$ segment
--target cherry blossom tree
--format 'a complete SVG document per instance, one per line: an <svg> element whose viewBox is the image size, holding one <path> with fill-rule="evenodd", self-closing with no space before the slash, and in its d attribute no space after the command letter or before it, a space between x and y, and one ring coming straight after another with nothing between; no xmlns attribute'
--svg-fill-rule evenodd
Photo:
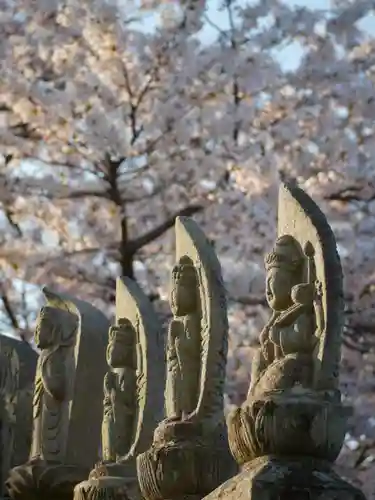
<svg viewBox="0 0 375 500"><path fill-rule="evenodd" d="M313 10L277 0L242 1L120 2L1 0L0 141L3 160L1 169L3 222L2 261L3 310L14 328L28 313L21 291L25 284L57 283L103 305L112 299L115 274L138 275L142 261L147 277L142 283L163 297L173 246L169 236L162 237L178 212L192 214L205 208L198 218L215 244L226 274L231 305L231 320L236 331L257 331L264 319L262 255L275 236L275 196L279 175L297 180L324 208L336 233L347 279L348 327L346 340L360 348L360 334L373 331L373 240L375 187L372 178L374 95L373 79L374 41L360 26L373 7L372 1L326 2L328 8Z"/></svg>
<svg viewBox="0 0 375 500"><path fill-rule="evenodd" d="M150 36L134 29L135 16L118 17L118 11L109 5L92 6L91 2L64 3L24 2L22 6L5 2L2 6L1 33L9 39L1 45L4 58L1 70L1 84L3 212L8 231L3 241L4 285L3 306L12 327L20 327L17 315L21 297L12 284L15 278L34 283L57 281L69 288L82 287L81 291L96 299L112 300L114 276L119 273L134 278L134 256L172 226L176 215L190 215L203 209L201 193L187 192L194 183L191 170L183 173L184 180L175 170L169 149L175 149L174 128L187 114L187 108L175 106L178 92L171 69L173 53L178 53L189 36L187 20L183 31L162 28ZM179 183L185 182L183 190L169 193Z"/></svg>
<svg viewBox="0 0 375 500"><path fill-rule="evenodd" d="M344 344L371 356L375 321L375 238L374 128L375 104L375 79L374 2L370 0L215 0L135 1L95 0L0 0L0 203L1 239L0 320L3 331L29 335L40 303L39 287L43 283L57 285L95 303L110 315L113 311L114 279L119 274L136 277L164 313L169 270L173 262L173 234L169 230L177 213L194 214L214 244L222 263L228 291L231 332L227 389L228 401L240 402L247 390L253 344L268 315L264 294L263 256L275 237L277 186L280 178L296 182L316 200L328 217L337 239L345 275L345 297L348 305Z"/></svg>

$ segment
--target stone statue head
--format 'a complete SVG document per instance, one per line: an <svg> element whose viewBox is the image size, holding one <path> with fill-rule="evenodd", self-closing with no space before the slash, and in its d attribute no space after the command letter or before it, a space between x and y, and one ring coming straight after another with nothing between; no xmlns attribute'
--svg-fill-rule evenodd
<svg viewBox="0 0 375 500"><path fill-rule="evenodd" d="M73 343L78 327L78 317L72 313L63 309L47 305L41 308L37 318L37 322L34 336L36 345L40 349L45 349L57 345L66 346Z"/></svg>
<svg viewBox="0 0 375 500"><path fill-rule="evenodd" d="M269 306L276 311L281 311L285 310L293 304L291 293L294 286L303 282L305 259L301 246L295 238L290 235L283 235L277 239L271 252L265 256L265 266L267 275L266 280L266 296Z"/></svg>
<svg viewBox="0 0 375 500"><path fill-rule="evenodd" d="M134 368L135 364L134 358L135 354L136 332L131 322L125 318L119 320L118 325L111 327L109 331L109 340L106 355L108 365L114 368L120 368L127 367Z"/></svg>
<svg viewBox="0 0 375 500"><path fill-rule="evenodd" d="M172 270L172 277L170 303L172 313L176 316L183 316L195 312L198 304L198 283L196 270L193 262L188 256L183 256Z"/></svg>

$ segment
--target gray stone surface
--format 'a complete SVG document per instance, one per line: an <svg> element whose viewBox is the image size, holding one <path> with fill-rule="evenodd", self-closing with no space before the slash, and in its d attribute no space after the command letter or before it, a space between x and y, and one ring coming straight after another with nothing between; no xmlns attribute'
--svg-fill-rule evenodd
<svg viewBox="0 0 375 500"><path fill-rule="evenodd" d="M212 246L200 228L192 219L181 217L176 219L176 264L172 270L171 295L170 300L173 317L169 329L167 348L167 379L165 396L167 417L156 429L152 446L148 451L139 455L137 459L138 479L143 497L148 500L171 499L198 499L235 473L236 465L230 455L223 409L224 405L223 399L228 337L226 294L219 262Z"/></svg>
<svg viewBox="0 0 375 500"><path fill-rule="evenodd" d="M109 322L103 313L88 303L65 294L55 293L45 287L43 290L47 303L40 311L35 334L36 343L41 352L38 359L33 398L33 428L30 460L24 464L12 469L6 484L10 495L14 499L22 499L34 496L41 498L72 498L74 485L85 478L98 457L102 416L102 385L106 367L105 354Z"/></svg>
<svg viewBox="0 0 375 500"><path fill-rule="evenodd" d="M278 237L271 252L265 257L266 277L266 298L271 310L270 318L259 336L260 346L253 361L251 382L246 401L229 413L227 421L231 451L243 471L206 496L205 500L215 500L222 498L237 500L272 500L276 499L345 500L364 499L363 494L333 473L332 465L340 452L346 432L346 422L350 409L343 407L338 386L338 370L341 347L341 333L343 321L342 272L334 236L324 215L307 194L295 186L280 185L279 197Z"/></svg>
<svg viewBox="0 0 375 500"><path fill-rule="evenodd" d="M113 498L139 500L141 496L138 485L136 466L136 456L149 448L155 428L164 415L164 399L165 371L163 334L160 322L148 298L135 282L127 278L118 278L116 289L116 324L110 328L107 352L107 359L110 370L106 373L102 440L104 453L103 463L99 463L91 472L89 478L75 487L74 500Z"/></svg>
<svg viewBox="0 0 375 500"><path fill-rule="evenodd" d="M3 335L0 335L0 346L3 346L15 349L18 356L19 364L18 393L16 407L15 438L13 444L13 450L10 459L11 468L21 464L28 460L31 445L32 423L32 403L34 383L37 363L38 355L27 342Z"/></svg>

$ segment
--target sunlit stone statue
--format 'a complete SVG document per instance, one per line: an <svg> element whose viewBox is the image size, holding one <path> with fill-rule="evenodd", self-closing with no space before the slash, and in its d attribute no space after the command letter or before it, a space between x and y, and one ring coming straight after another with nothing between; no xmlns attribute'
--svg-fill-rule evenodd
<svg viewBox="0 0 375 500"><path fill-rule="evenodd" d="M228 336L228 326L226 296L220 265L213 247L197 224L192 219L181 217L176 219L176 263L172 271L170 304L173 316L168 332L167 347L167 376L165 396L166 406L166 417L155 430L153 443L149 450L139 455L137 461L138 479L143 497L147 500L190 498L190 500L199 499L235 473L236 467L229 450L224 414L224 389Z"/></svg>
<svg viewBox="0 0 375 500"><path fill-rule="evenodd" d="M297 187L282 184L279 193L278 236L273 248L265 258L266 276L266 297L271 310L270 319L260 334L260 346L253 362L251 383L246 401L230 413L227 419L231 452L242 469L238 475L230 479L206 496L204 500L261 500L285 499L334 500L364 500L363 494L338 476L332 469L332 465L339 453L344 440L348 409L342 406L338 380L344 304L343 300L342 271L334 236L324 215L307 194Z"/></svg>
<svg viewBox="0 0 375 500"><path fill-rule="evenodd" d="M102 433L103 460L91 471L89 478L76 486L74 494L74 500L102 500L106 498L121 500L136 500L141 498L138 484L136 468L136 456L147 449L151 444L154 430L164 413L164 399L163 395L165 376L164 345L161 325L148 298L134 281L127 278L118 278L116 290L116 324L109 329L107 355L108 370L104 378L104 393Z"/></svg>
<svg viewBox="0 0 375 500"><path fill-rule="evenodd" d="M35 380L33 403L33 427L30 459L26 464L13 468L6 483L10 497L14 499L25 499L33 495L39 498L71 498L75 484L86 477L93 463L97 460L101 434L102 408L102 391L103 379L106 369L105 356L107 333L110 324L104 314L90 304L64 294L55 293L45 287L43 291L47 302L39 313L35 334L35 340L40 352Z"/></svg>

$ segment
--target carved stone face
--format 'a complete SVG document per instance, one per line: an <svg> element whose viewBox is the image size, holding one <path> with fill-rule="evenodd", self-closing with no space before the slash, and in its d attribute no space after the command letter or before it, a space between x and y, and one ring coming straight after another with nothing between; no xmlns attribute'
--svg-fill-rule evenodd
<svg viewBox="0 0 375 500"><path fill-rule="evenodd" d="M274 247L271 253L267 255L265 261L267 273L266 284L266 298L269 305L274 311L281 311L285 310L292 305L291 291L293 287L303 281L302 273L303 275L304 257L300 245L291 235L283 235L276 240Z"/></svg>
<svg viewBox="0 0 375 500"><path fill-rule="evenodd" d="M40 311L37 318L37 324L34 337L35 337L35 343L39 349L44 349L50 347L54 342L54 337L53 332L55 328L56 313L59 309L50 306L44 306Z"/></svg>
<svg viewBox="0 0 375 500"><path fill-rule="evenodd" d="M172 277L170 303L172 313L176 316L183 316L195 312L198 302L198 293L197 278L195 268L191 260L187 257L183 257L180 261L174 268L172 272Z"/></svg>
<svg viewBox="0 0 375 500"><path fill-rule="evenodd" d="M120 325L111 327L109 334L109 341L106 356L108 365L114 368L120 368L126 366L133 367L134 363L135 333L133 326L130 322L124 322Z"/></svg>
<svg viewBox="0 0 375 500"><path fill-rule="evenodd" d="M268 270L266 281L266 298L269 305L274 311L281 311L285 310L292 305L291 292L292 288L295 284L295 279L292 272L279 268L275 267Z"/></svg>
<svg viewBox="0 0 375 500"><path fill-rule="evenodd" d="M49 305L42 307L38 315L36 328L34 337L36 345L40 349L46 349L57 343L67 341L71 336L73 339L73 335L77 326L77 318L72 313Z"/></svg>

